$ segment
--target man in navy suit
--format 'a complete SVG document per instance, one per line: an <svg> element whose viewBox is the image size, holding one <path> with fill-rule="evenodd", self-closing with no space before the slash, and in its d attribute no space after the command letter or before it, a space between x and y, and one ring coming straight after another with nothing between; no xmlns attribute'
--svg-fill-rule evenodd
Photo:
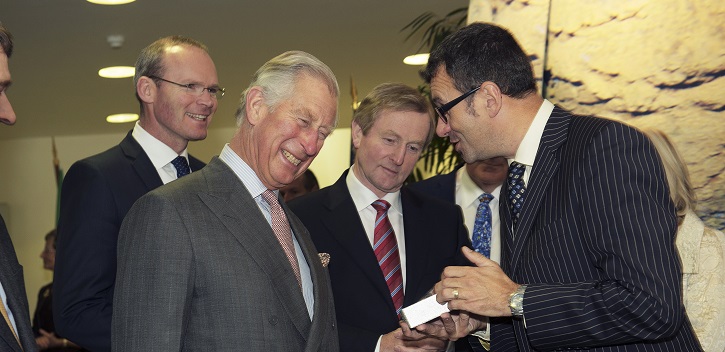
<svg viewBox="0 0 725 352"><path fill-rule="evenodd" d="M37 347L30 324L29 311L24 282L23 269L19 263L10 237L3 218L0 214L0 303L3 314L3 319L0 323L0 351L36 351ZM13 50L13 43L12 36L0 22L0 123L12 126L16 121L16 116L6 94L7 89L12 83L8 62Z"/></svg>
<svg viewBox="0 0 725 352"><path fill-rule="evenodd" d="M116 266L117 239L121 223L133 203L144 194L179 177L202 168L205 164L187 154L188 141L204 139L219 99L224 91L219 85L215 66L204 44L186 37L173 36L159 39L144 49L137 60L134 81L141 108L140 120L120 144L104 152L79 161L72 165L63 181L58 229L56 266L54 281L54 317L58 333L83 347L93 351L109 351L111 347L111 318Z"/></svg>
<svg viewBox="0 0 725 352"><path fill-rule="evenodd" d="M501 253L500 219L499 212L500 197L502 185L506 178L508 169L508 163L505 157L497 157L464 164L449 173L435 176L425 180L410 184L407 186L435 197L460 206L463 213L464 221L468 231L469 238L473 243L473 248L482 251L485 244L489 250L484 251L493 262L500 263ZM472 348L475 352L490 345L490 329L486 328L470 337L465 341L456 342L457 350L468 351ZM486 239L483 234L485 226L489 231Z"/></svg>
<svg viewBox="0 0 725 352"><path fill-rule="evenodd" d="M431 84L432 97L439 117L438 135L447 136L467 162L501 156L510 159L509 177L504 186L501 207L503 244L501 266L464 248L466 255L477 267L448 267L435 289L439 302L449 302L449 309L465 311L456 315L443 314L441 321L423 326L420 330L430 333L441 333L441 325L450 337L455 339L483 326L477 316L499 317L492 320L492 351L528 351L561 349L603 351L689 351L701 350L682 307L680 266L674 244L676 215L657 153L647 138L634 128L612 120L569 114L538 95L529 59L509 32L492 24L474 23L446 38L432 53L424 75Z"/></svg>
<svg viewBox="0 0 725 352"><path fill-rule="evenodd" d="M352 127L353 145L356 151L354 163L334 185L293 200L289 206L309 230L318 251L332 255L329 268L339 329L340 349L344 351L392 351L397 346L411 346L444 349L447 342L441 339L401 340L399 309L423 298L438 280L444 266L465 264L459 249L468 243L460 211L456 206L401 187L412 171L422 151L432 139L436 119L429 103L416 89L400 84L390 83L377 86L361 103L353 118ZM391 242L377 236L380 224L388 222L392 225ZM387 256L376 254L387 243L392 243ZM391 265L387 266L390 258L395 258ZM379 210L383 203L387 210Z"/></svg>

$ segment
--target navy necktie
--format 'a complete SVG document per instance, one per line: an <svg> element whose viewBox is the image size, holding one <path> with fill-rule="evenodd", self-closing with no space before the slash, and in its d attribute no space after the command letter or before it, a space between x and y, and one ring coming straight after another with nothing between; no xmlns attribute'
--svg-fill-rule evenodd
<svg viewBox="0 0 725 352"><path fill-rule="evenodd" d="M525 199L525 192L526 188L524 182L523 177L526 166L517 162L512 162L509 167L509 173L507 178L509 207L513 223L514 234L517 227L517 224L520 217L520 213Z"/></svg>
<svg viewBox="0 0 725 352"><path fill-rule="evenodd" d="M172 165L176 168L177 172L177 178L187 175L191 172L188 161L185 157L181 156L177 156L174 160L171 161Z"/></svg>
<svg viewBox="0 0 725 352"><path fill-rule="evenodd" d="M484 192L479 198L479 204L477 208L476 216L473 230L472 243L473 249L477 252L489 258L490 258L492 227L492 223L491 212L489 204L493 197L492 195Z"/></svg>

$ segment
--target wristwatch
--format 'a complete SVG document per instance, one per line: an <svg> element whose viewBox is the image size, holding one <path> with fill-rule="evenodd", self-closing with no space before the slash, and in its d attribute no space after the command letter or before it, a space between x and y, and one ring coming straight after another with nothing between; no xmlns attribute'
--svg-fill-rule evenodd
<svg viewBox="0 0 725 352"><path fill-rule="evenodd" d="M525 285L519 285L516 291L513 292L509 297L509 306L513 317L519 317L523 316L523 297L527 286Z"/></svg>

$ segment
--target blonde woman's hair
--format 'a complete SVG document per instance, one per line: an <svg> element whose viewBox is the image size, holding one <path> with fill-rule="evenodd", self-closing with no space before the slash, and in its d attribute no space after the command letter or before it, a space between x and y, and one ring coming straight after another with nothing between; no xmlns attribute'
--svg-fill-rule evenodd
<svg viewBox="0 0 725 352"><path fill-rule="evenodd" d="M670 139L664 132L654 129L649 129L643 131L649 138L658 152L664 167L670 191L670 196L676 207L678 219L678 223L682 222L688 210L694 210L696 206L696 199L686 163Z"/></svg>

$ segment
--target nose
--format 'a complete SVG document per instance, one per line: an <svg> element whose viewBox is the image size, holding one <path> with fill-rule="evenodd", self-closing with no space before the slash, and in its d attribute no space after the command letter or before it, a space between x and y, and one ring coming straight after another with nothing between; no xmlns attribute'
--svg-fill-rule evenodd
<svg viewBox="0 0 725 352"><path fill-rule="evenodd" d="M406 145L402 145L395 150L394 151L391 156L391 160L398 166L402 165L405 159L406 151L407 151L407 147Z"/></svg>
<svg viewBox="0 0 725 352"><path fill-rule="evenodd" d="M207 90L204 90L202 94L198 97L197 102L202 105L209 107L213 109L216 105L217 104L217 100L215 96Z"/></svg>
<svg viewBox="0 0 725 352"><path fill-rule="evenodd" d="M0 95L0 122L7 125L13 125L16 121L16 116L14 111L5 92L1 92Z"/></svg>
<svg viewBox="0 0 725 352"><path fill-rule="evenodd" d="M315 156L319 151L325 141L318 138L318 132L311 128L310 128L300 133L300 143L301 143L305 153L309 156Z"/></svg>
<svg viewBox="0 0 725 352"><path fill-rule="evenodd" d="M450 131L450 127L449 124L445 122L441 119L439 117L436 127L436 134L440 137L442 138L447 137Z"/></svg>

